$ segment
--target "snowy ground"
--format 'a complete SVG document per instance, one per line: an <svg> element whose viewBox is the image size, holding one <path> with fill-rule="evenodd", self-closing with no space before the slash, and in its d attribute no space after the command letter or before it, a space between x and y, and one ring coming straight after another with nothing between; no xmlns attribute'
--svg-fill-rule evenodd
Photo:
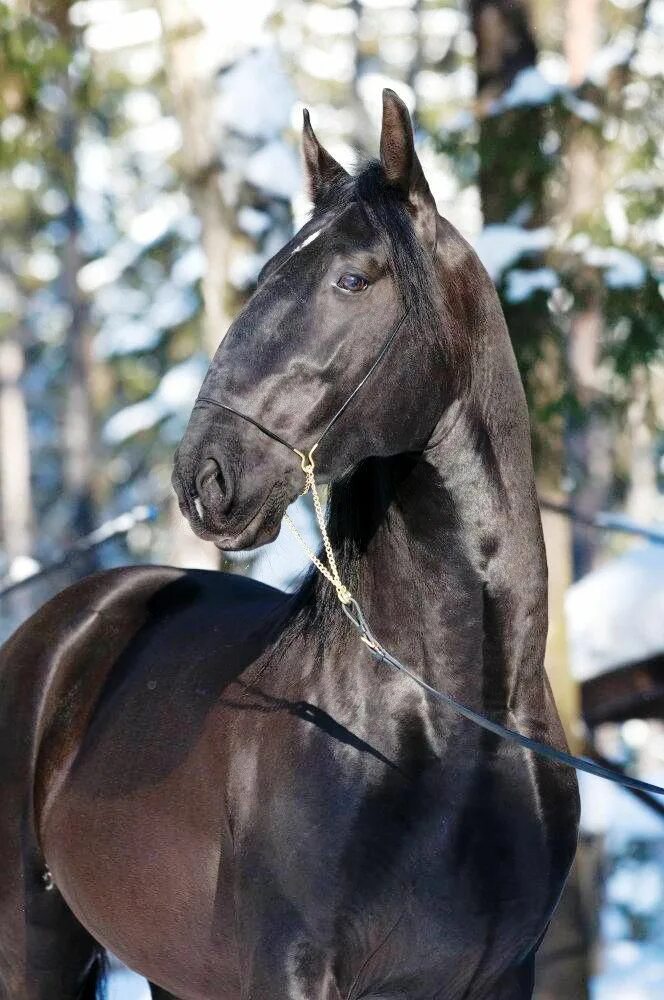
<svg viewBox="0 0 664 1000"><path fill-rule="evenodd" d="M107 991L106 1000L151 1000L149 988L145 980L128 970L114 963L109 980Z"/></svg>

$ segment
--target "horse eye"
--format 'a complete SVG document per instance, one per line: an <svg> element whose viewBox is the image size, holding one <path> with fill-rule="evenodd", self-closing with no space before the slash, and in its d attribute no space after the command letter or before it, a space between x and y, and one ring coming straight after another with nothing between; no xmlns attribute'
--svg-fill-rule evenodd
<svg viewBox="0 0 664 1000"><path fill-rule="evenodd" d="M352 292L357 292L365 290L368 286L369 282L364 276L354 273L343 273L336 283L339 288L345 291Z"/></svg>

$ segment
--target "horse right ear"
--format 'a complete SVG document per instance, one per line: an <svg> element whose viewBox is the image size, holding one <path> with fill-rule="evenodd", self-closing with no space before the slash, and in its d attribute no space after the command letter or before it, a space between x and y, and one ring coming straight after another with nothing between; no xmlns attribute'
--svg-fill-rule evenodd
<svg viewBox="0 0 664 1000"><path fill-rule="evenodd" d="M308 184L308 189L311 200L315 203L320 196L335 183L349 176L347 172L324 148L319 142L312 128L308 109L303 110L303 152Z"/></svg>
<svg viewBox="0 0 664 1000"><path fill-rule="evenodd" d="M386 87L383 91L383 113L380 143L380 159L386 181L398 191L404 200L420 238L431 247L435 246L437 227L437 208L415 150L413 130L410 115L404 101L392 90Z"/></svg>

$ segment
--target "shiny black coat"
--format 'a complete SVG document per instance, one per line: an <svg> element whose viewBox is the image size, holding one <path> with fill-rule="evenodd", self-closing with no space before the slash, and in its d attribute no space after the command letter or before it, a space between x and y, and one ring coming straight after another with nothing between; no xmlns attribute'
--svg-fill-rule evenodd
<svg viewBox="0 0 664 1000"><path fill-rule="evenodd" d="M350 631L326 582L310 578L291 596L238 576L154 567L120 569L82 582L49 602L2 650L0 716L0 843L6 845L0 873L0 999L91 998L100 975L99 946L110 949L155 983L155 996L199 1000L402 1000L526 1000L531 996L533 956L561 891L575 848L578 805L575 774L473 727L373 660ZM330 487L330 530L342 573L382 643L442 690L525 733L563 747L564 739L542 667L546 630L546 568L530 458L527 409L494 288L470 247L438 216L413 149L410 124L398 98L386 91L380 163L349 179L305 126L305 157L316 205L313 220L264 272L255 295L229 332L211 366L201 396L229 403L306 448L363 375L405 306L410 320L378 371L320 448L319 469ZM225 548L247 547L275 536L286 504L303 488L298 460L251 425L208 402L199 403L175 459L174 487L195 531ZM366 287L348 293L339 278L349 272L367 278ZM56 888L42 880L48 866Z"/></svg>

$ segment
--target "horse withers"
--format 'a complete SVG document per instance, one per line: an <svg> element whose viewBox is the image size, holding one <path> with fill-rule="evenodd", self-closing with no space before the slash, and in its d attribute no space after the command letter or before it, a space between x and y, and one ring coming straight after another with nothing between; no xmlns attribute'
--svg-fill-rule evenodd
<svg viewBox="0 0 664 1000"><path fill-rule="evenodd" d="M77 1000L94 997L103 979L103 953L108 948L153 983L154 996L198 1000L525 1000L531 996L534 954L559 896L575 849L578 809L575 773L475 727L370 656L351 627L328 580L313 573L290 595L235 575L145 566L110 571L82 581L49 602L16 633L1 653L0 996L3 1000ZM193 531L224 549L251 548L276 537L286 508L305 487L301 460L317 441L316 473L329 487L328 529L339 572L382 643L428 682L492 718L560 748L565 743L543 668L547 618L546 569L522 388L495 289L472 249L438 213L417 157L406 107L389 89L385 92L379 158L351 176L321 147L305 117L304 156L314 207L310 221L263 269L255 292L216 352L175 459L173 484Z"/></svg>

